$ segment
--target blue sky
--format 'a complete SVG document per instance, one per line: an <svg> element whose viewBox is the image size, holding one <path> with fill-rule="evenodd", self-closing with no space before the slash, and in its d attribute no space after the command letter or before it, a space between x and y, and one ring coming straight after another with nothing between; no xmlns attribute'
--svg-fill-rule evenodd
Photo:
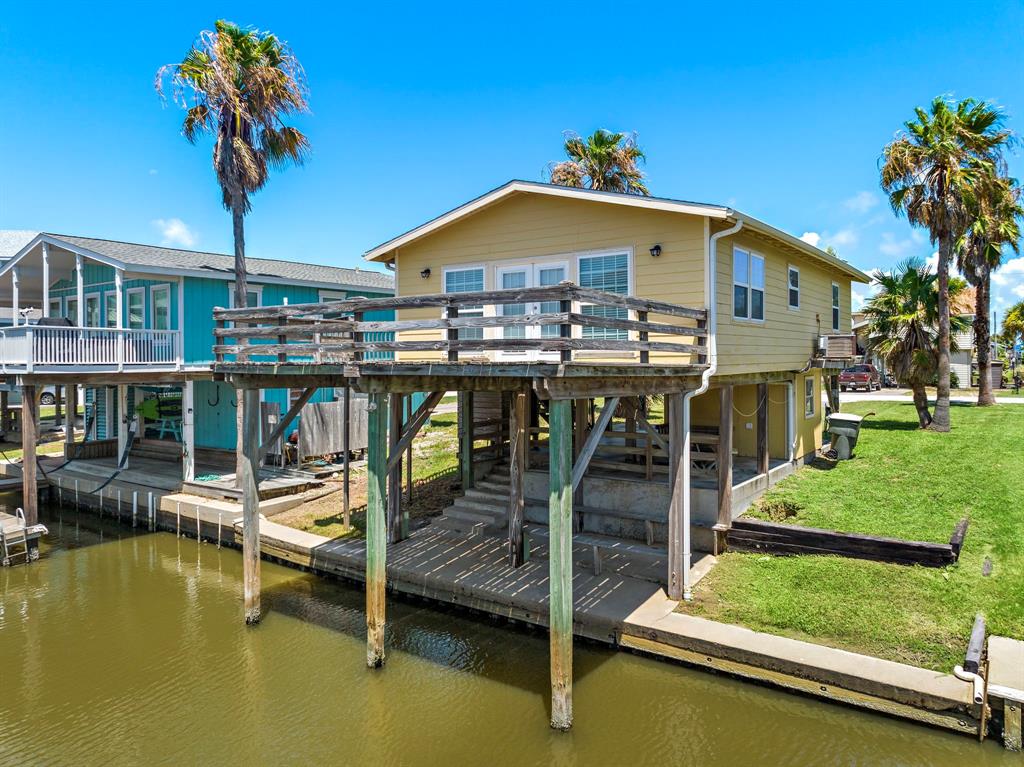
<svg viewBox="0 0 1024 767"><path fill-rule="evenodd" d="M320 11L313 4L215 3L139 5L38 3L9 4L0 18L3 115L0 119L0 228L36 229L229 252L231 228L210 168L210 143L192 147L180 135L181 111L161 104L151 85L157 67L180 59L196 35L219 17L273 31L290 43L309 75L312 113L295 121L310 137L314 152L307 166L278 173L256 198L247 223L248 254L355 266L366 249L512 178L541 179L548 162L559 159L562 130L588 132L600 127L637 132L648 159L649 186L656 195L732 205L797 235L806 233L865 270L889 266L903 256L933 254L927 239L893 216L877 187L880 150L918 106L943 93L994 100L1007 109L1010 126L1024 134L1024 6L1017 2L936 2L927 5L895 3L776 5L667 10L656 5L488 4L363 4ZM998 280L996 310L1024 296L1024 259L1016 259ZM1024 174L1021 156L1014 156L1010 171Z"/></svg>

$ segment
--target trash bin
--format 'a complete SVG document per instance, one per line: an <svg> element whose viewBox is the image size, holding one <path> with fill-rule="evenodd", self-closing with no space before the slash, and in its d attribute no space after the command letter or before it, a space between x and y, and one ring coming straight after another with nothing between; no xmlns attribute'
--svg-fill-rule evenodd
<svg viewBox="0 0 1024 767"><path fill-rule="evenodd" d="M846 460L851 458L858 439L860 428L865 417L841 412L829 414L827 421L827 429L831 436L831 448L826 455L831 458L841 460Z"/></svg>

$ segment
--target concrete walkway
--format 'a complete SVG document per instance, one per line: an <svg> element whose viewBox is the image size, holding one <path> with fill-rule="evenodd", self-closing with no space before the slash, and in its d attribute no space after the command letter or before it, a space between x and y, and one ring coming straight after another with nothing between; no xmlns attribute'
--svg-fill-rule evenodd
<svg viewBox="0 0 1024 767"><path fill-rule="evenodd" d="M912 394L899 389L885 390L875 392L841 392L840 397L840 403L865 402L900 402L913 403ZM1015 396L997 395L997 404L1024 404L1024 396ZM955 403L974 404L977 400L977 395L952 395L950 401ZM930 402L934 405L934 398L930 398Z"/></svg>

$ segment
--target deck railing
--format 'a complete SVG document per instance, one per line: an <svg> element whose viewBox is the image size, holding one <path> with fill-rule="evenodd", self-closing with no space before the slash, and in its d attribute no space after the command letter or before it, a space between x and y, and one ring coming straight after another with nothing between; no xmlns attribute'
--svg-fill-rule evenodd
<svg viewBox="0 0 1024 767"><path fill-rule="evenodd" d="M120 370L145 366L172 369L182 364L181 331L142 329L89 328L29 325L0 330L0 366L5 373L10 370L33 372L41 369L56 370L77 368Z"/></svg>
<svg viewBox="0 0 1024 767"><path fill-rule="evenodd" d="M374 354L404 352L442 353L448 362L458 362L461 354L485 355L498 354L500 359L514 359L516 354L533 355L534 359L568 362L583 351L593 359L603 353L638 355L640 364L649 364L652 351L664 362L704 363L707 335L705 310L580 287L570 282L548 287L385 298L358 298L322 303L214 310L217 362L230 356L240 363L255 357L278 362L367 362ZM436 318L365 321L366 312L417 310L440 309ZM413 336L412 340L374 338L385 333ZM662 315L669 319L652 323L649 315Z"/></svg>

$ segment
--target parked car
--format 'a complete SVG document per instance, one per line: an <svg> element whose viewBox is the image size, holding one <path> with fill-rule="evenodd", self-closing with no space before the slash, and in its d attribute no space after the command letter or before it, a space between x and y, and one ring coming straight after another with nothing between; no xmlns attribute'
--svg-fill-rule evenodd
<svg viewBox="0 0 1024 767"><path fill-rule="evenodd" d="M41 393L39 400L41 405L51 405L55 404L55 388L52 386L46 386ZM9 403L12 405L21 405L21 392L19 387L12 386L9 390Z"/></svg>
<svg viewBox="0 0 1024 767"><path fill-rule="evenodd" d="M844 391L851 389L863 389L867 391L881 390L881 379L878 371L872 364L856 364L842 371L839 376L840 389Z"/></svg>

